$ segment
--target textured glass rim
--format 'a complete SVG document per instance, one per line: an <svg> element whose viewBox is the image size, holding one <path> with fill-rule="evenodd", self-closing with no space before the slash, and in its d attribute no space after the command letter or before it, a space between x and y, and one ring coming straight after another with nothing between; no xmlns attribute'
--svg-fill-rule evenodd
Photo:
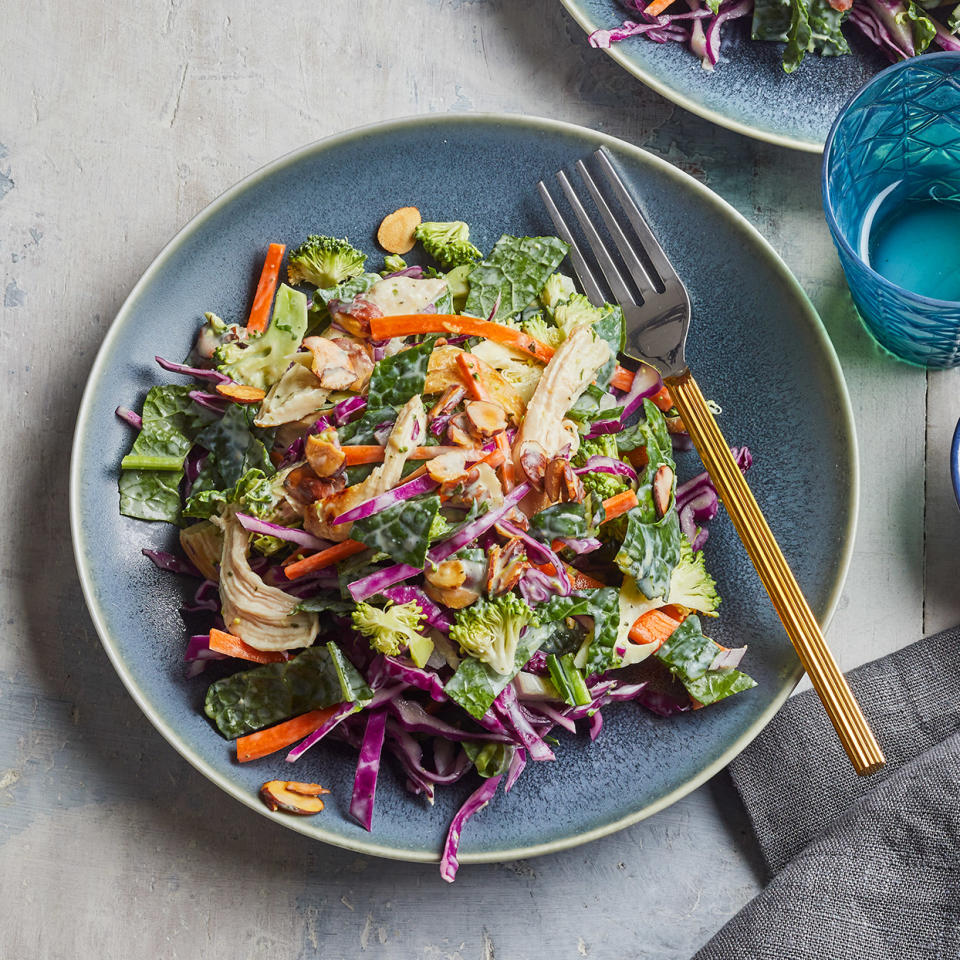
<svg viewBox="0 0 960 960"><path fill-rule="evenodd" d="M927 54L894 64L877 74L852 95L837 115L826 139L821 174L823 206L827 223L834 240L843 251L861 265L879 285L914 301L931 307L960 309L960 300L941 300L917 293L895 284L872 268L853 248L840 228L834 211L828 181L828 174L832 159L834 139L841 123L855 103L881 81L887 80L893 73L919 67L933 60L951 59L960 69L960 52L944 51L939 53ZM960 102L958 102L958 113L960 113Z"/></svg>

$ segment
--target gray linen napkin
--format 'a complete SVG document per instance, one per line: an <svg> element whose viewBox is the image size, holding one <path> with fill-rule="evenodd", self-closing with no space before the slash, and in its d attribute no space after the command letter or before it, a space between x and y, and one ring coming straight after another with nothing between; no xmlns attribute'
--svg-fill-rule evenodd
<svg viewBox="0 0 960 960"><path fill-rule="evenodd" d="M862 780L855 775L813 691L793 697L758 738L728 768L744 803L772 878L766 888L701 949L693 960L799 960L960 958L960 627L921 641L852 672L848 678L885 751L888 763L884 771Z"/></svg>

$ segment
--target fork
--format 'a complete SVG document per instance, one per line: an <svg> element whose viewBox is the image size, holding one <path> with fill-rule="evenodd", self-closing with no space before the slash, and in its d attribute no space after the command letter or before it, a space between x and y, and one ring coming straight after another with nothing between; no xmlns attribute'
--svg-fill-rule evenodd
<svg viewBox="0 0 960 960"><path fill-rule="evenodd" d="M615 300L621 305L626 322L626 356L652 365L660 371L683 421L741 539L856 772L864 777L885 765L884 754L827 645L818 624L683 356L692 308L687 291L616 170L604 147L593 155L611 193L625 215L638 242L632 243L583 159L574 164L621 258L619 265L564 171L555 175ZM597 307L607 300L601 286L543 180L537 188L561 238L569 244L574 269L589 300ZM624 267L641 295L638 304L622 274Z"/></svg>

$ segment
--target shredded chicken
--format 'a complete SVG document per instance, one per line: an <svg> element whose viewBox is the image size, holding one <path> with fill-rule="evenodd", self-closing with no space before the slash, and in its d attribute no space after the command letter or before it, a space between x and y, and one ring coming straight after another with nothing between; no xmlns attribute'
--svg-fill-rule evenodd
<svg viewBox="0 0 960 960"><path fill-rule="evenodd" d="M300 600L280 589L267 584L251 570L247 559L249 535L231 512L222 520L224 537L220 569L220 590L223 618L227 630L255 649L266 651L279 651L308 647L319 633L318 614L306 612L291 613Z"/></svg>
<svg viewBox="0 0 960 960"><path fill-rule="evenodd" d="M352 524L332 524L335 518L363 502L391 489L400 482L404 465L419 441L426 436L426 414L420 395L413 397L400 411L386 444L383 464L373 470L366 480L337 492L312 505L305 513L304 524L308 531L319 537L339 542L349 538Z"/></svg>
<svg viewBox="0 0 960 960"><path fill-rule="evenodd" d="M565 414L595 378L598 371L610 358L610 349L607 343L593 334L588 326L575 327L567 339L557 350L545 369L527 408L525 417L516 437L513 449L514 462L522 469L521 458L525 443L532 441L539 443L548 459L553 458L574 440L564 422Z"/></svg>
<svg viewBox="0 0 960 960"><path fill-rule="evenodd" d="M321 386L319 379L310 369L296 361L270 389L263 402L255 422L257 427L273 427L297 421L319 411L323 406L329 393L327 389Z"/></svg>

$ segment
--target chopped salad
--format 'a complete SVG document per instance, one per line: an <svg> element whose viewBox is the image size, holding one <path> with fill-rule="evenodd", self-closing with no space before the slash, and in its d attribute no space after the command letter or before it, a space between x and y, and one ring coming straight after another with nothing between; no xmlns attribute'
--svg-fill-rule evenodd
<svg viewBox="0 0 960 960"><path fill-rule="evenodd" d="M808 52L825 57L851 53L841 26L848 23L893 62L925 53L933 44L944 50L960 50L960 7L951 0L775 0L665 0L620 0L621 5L640 19L624 21L620 27L594 31L589 38L590 45L604 49L627 38L641 36L658 43L678 42L688 47L709 71L720 61L722 26L729 21L750 17L752 40L784 43L783 68L788 74L796 70Z"/></svg>
<svg viewBox="0 0 960 960"><path fill-rule="evenodd" d="M620 365L625 320L618 305L592 305L561 269L568 250L559 238L502 236L486 255L473 244L465 222L422 222L415 207L387 216L377 237L389 253L378 273L347 240L313 235L289 255L281 284L285 247L271 244L245 325L207 313L186 362L156 361L182 381L150 388L140 414L117 408L137 434L119 473L120 510L129 517L177 524L184 557L144 549L156 565L200 581L183 617L197 627L186 646L187 677L215 674L205 694L204 713L244 763L282 752L294 763L324 738L350 745L359 755L349 812L364 829L372 830L381 764L389 754L410 793L432 803L436 790L471 775L479 784L452 821L443 849L441 875L453 881L462 829L500 788L508 792L529 763L553 760L557 729L599 737L606 705L629 700L663 717L708 705L756 685L738 666L745 649L726 649L703 633L721 601L701 550L719 501L706 473L678 486L673 452L690 446L670 396L653 367ZM317 783L272 779L260 793L269 808L295 814L318 814L327 789ZM408 265L401 255L415 248L424 265ZM749 450L734 451L743 470L751 464Z"/></svg>

